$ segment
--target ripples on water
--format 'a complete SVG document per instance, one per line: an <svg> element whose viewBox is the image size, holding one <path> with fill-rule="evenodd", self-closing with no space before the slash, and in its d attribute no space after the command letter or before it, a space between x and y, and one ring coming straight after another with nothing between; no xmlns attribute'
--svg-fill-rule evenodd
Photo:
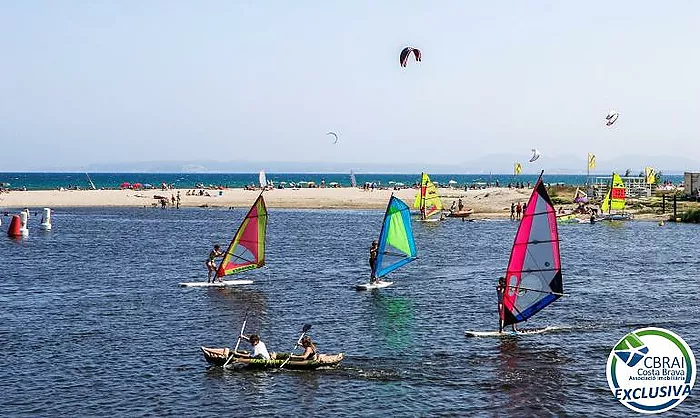
<svg viewBox="0 0 700 418"><path fill-rule="evenodd" d="M555 325L562 329L548 334L508 339L464 337L464 331L496 328L495 281L505 268L517 224L508 221L444 222L439 225L414 224L420 259L392 275L395 286L375 292L357 293L351 286L368 278L367 248L379 231L382 211L271 210L268 234L267 268L242 274L255 280L254 285L233 289L181 289L177 282L205 279L204 259L213 243L227 244L246 210L60 209L54 213L54 231L41 233L36 216L30 219L30 236L23 240L0 239L0 349L0 405L5 415L169 415L226 416L254 410L256 415L338 415L633 416L609 392L604 371L609 350L625 333L642 326L661 326L676 331L699 353L697 238L700 226L636 222L632 223L560 226L565 291L570 294L537 315L529 326ZM304 322L313 323L312 336L324 352L347 352L347 358L338 369L313 372L275 371L235 373L208 368L197 347L234 345L245 311L250 311L247 332L260 332L271 351L291 350ZM669 415L699 415L700 408L696 392Z"/></svg>

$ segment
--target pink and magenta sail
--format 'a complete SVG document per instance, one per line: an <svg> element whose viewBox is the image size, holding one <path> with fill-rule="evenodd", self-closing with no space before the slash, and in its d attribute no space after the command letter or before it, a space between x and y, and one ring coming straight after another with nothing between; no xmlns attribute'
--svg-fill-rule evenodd
<svg viewBox="0 0 700 418"><path fill-rule="evenodd" d="M261 194L252 206L237 231L226 251L224 256L217 269L217 277L221 277L264 266L265 262L265 237L267 221L267 209L262 194Z"/></svg>
<svg viewBox="0 0 700 418"><path fill-rule="evenodd" d="M506 274L506 288L503 300L503 310L500 314L504 325L509 325L526 320L562 296L563 290L556 212L540 176L529 199L515 238Z"/></svg>

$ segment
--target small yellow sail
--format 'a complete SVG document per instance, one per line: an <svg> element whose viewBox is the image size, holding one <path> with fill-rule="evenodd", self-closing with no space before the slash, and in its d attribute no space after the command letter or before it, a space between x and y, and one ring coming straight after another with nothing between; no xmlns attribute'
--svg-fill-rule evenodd
<svg viewBox="0 0 700 418"><path fill-rule="evenodd" d="M649 184L655 184L656 182L656 175L655 171L653 167L646 167L645 169L645 173L646 183Z"/></svg>
<svg viewBox="0 0 700 418"><path fill-rule="evenodd" d="M414 202L414 208L420 209L421 214L421 218L425 219L437 213L440 213L443 209L442 202L438 194L437 187L431 182L429 177L426 173L422 173L421 180L421 187L419 193L418 193Z"/></svg>
<svg viewBox="0 0 700 418"><path fill-rule="evenodd" d="M611 188L609 189L601 206L601 211L604 212L612 210L625 210L625 205L626 191L624 183L618 173L613 173Z"/></svg>

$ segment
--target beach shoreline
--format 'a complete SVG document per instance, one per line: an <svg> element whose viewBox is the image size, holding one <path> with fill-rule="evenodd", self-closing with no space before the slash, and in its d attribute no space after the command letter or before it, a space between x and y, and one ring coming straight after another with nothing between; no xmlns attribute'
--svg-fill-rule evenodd
<svg viewBox="0 0 700 418"><path fill-rule="evenodd" d="M0 194L0 210L10 212L24 208L115 207L161 207L161 197L167 199L167 209L174 208L172 200L180 192L180 207L223 208L250 207L261 191L234 188L219 190L206 188L201 196L198 190L187 189L111 190L63 190L15 191ZM358 188L312 188L296 189L271 189L264 192L266 204L270 208L309 209L384 209L392 193L412 207L418 190L414 188L365 190ZM491 187L482 189L472 189L440 188L439 193L446 209L461 199L464 206L473 209L472 219L509 218L511 203L526 203L531 193L531 189L523 188ZM634 219L647 220L659 220L668 218L668 214L637 214ZM568 209L573 208L573 204L557 205Z"/></svg>

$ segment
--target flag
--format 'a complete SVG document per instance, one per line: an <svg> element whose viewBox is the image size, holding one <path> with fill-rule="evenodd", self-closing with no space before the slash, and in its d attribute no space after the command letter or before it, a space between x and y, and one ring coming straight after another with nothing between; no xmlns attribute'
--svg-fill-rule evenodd
<svg viewBox="0 0 700 418"><path fill-rule="evenodd" d="M646 183L649 184L654 184L656 183L655 172L654 168L650 167L646 167L645 169L645 173Z"/></svg>
<svg viewBox="0 0 700 418"><path fill-rule="evenodd" d="M594 169L596 168L596 164L595 155L590 153L588 153L588 168L590 169Z"/></svg>
<svg viewBox="0 0 700 418"><path fill-rule="evenodd" d="M517 161L514 165L514 171L515 175L517 175L521 174L522 168L521 164L518 162Z"/></svg>

